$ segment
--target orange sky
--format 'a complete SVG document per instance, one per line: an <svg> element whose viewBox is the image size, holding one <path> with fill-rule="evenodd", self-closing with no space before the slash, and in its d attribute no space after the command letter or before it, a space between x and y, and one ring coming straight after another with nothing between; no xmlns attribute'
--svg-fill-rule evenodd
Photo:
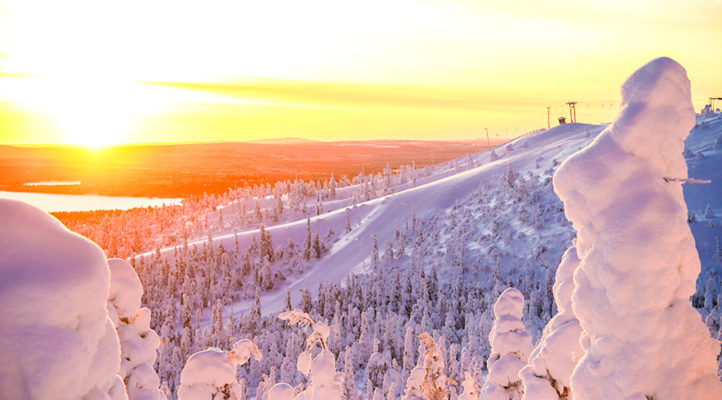
<svg viewBox="0 0 722 400"><path fill-rule="evenodd" d="M564 102L578 100L577 117L580 122L609 122L617 111L620 83L635 69L655 56L672 56L687 68L691 80L695 106L698 110L709 96L722 96L722 25L722 3L708 0L667 1L617 1L409 0L348 2L335 0L280 1L137 1L117 2L75 1L53 2L0 0L0 143L66 143L93 146L131 142L244 140L293 136L324 140L393 138L436 139L471 139L481 137L486 126L493 135L510 136L546 126L546 106L552 106L552 117L568 114Z"/></svg>

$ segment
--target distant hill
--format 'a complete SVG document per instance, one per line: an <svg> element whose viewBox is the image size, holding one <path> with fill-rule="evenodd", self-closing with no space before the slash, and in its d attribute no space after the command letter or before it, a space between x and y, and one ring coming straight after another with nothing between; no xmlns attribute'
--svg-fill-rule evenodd
<svg viewBox="0 0 722 400"><path fill-rule="evenodd" d="M260 139L256 140L246 141L247 143L270 144L289 144L310 143L317 143L321 141L319 141L310 139L294 137L286 137L284 138Z"/></svg>

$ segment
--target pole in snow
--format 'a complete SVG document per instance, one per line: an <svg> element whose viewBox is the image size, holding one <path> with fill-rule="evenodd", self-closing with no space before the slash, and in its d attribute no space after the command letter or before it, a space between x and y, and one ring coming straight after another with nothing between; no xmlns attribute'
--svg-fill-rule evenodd
<svg viewBox="0 0 722 400"><path fill-rule="evenodd" d="M546 107L547 111L548 129L550 129L550 106L548 106Z"/></svg>

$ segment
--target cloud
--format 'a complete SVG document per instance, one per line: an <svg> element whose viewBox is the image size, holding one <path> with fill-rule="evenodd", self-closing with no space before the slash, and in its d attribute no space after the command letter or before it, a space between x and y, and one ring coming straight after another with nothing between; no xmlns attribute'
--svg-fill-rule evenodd
<svg viewBox="0 0 722 400"><path fill-rule="evenodd" d="M306 81L275 79L264 79L264 80L240 82L188 82L146 81L142 83L193 91L198 91L242 98L257 98L289 103L369 108L387 107L398 108L439 108L468 110L487 109L499 104L499 99L494 96L479 89L465 88L451 88L413 85L391 84Z"/></svg>

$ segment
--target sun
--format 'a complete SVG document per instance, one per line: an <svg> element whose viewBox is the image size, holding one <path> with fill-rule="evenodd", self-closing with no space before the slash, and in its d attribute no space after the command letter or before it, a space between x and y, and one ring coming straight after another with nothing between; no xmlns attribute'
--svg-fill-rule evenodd
<svg viewBox="0 0 722 400"><path fill-rule="evenodd" d="M162 98L148 85L139 83L138 69L148 64L130 50L136 47L137 42L126 42L127 27L118 26L114 14L117 8L88 1L79 1L71 7L64 4L50 5L40 14L34 6L19 2L10 7L11 15L0 28L0 44L3 40L2 32L11 39L0 54L4 70L16 72L19 77L11 80L14 84L4 93L12 102L44 117L38 119L52 130L61 143L96 149L125 142L137 132L136 127L143 118L169 106L168 94Z"/></svg>
<svg viewBox="0 0 722 400"><path fill-rule="evenodd" d="M62 143L96 149L125 142L141 118L157 109L143 92L142 85L133 82L110 79L68 75L58 76L41 76L26 79L20 101L35 111L48 116L62 138Z"/></svg>

